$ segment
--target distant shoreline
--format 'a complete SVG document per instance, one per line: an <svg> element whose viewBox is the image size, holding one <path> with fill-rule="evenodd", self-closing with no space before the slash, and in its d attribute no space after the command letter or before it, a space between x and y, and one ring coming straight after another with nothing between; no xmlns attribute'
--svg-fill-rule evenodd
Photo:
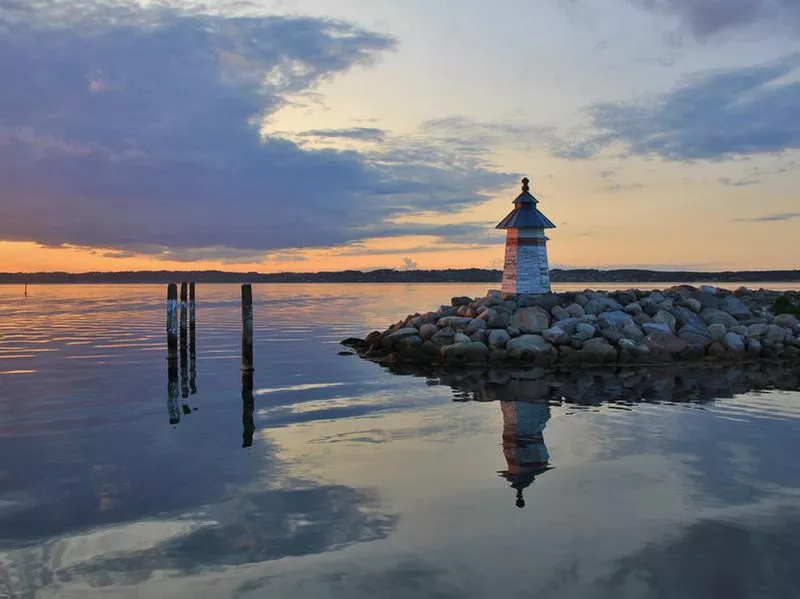
<svg viewBox="0 0 800 599"><path fill-rule="evenodd" d="M405 271L382 269L371 271L346 271L307 273L242 273L219 271L133 271L76 273L54 272L20 273L0 273L0 284L161 284L180 281L193 281L199 283L453 283L477 283L500 284L502 274L500 270L484 269L414 270ZM617 269L611 270L589 269L553 269L550 280L554 283L620 284L629 283L670 283L674 284L698 282L719 283L800 283L800 270L699 272L695 271L661 271L637 269Z"/></svg>

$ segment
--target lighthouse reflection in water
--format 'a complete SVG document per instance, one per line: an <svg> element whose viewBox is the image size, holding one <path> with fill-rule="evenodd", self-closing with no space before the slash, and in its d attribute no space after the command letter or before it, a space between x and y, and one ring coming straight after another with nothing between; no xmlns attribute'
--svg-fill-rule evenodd
<svg viewBox="0 0 800 599"><path fill-rule="evenodd" d="M543 437L543 431L550 417L550 408L547 402L513 401L500 401L503 420L502 447L506 462L506 470L500 471L500 475L510 483L511 488L516 489L516 506L522 509L525 505L524 490L532 484L536 478L551 468L549 464L549 455Z"/></svg>

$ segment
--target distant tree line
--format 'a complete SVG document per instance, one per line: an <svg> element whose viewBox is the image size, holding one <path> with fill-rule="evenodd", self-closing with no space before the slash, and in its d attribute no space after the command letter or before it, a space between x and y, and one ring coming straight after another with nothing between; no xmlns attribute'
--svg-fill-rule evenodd
<svg viewBox="0 0 800 599"><path fill-rule="evenodd" d="M286 272L280 273L242 273L211 270L199 271L133 271L68 273L64 272L0 273L0 284L23 284L27 283L48 284L79 283L164 283L185 280L200 283L394 283L439 283L452 282L499 283L503 274L499 269L467 269L421 270L382 269L369 271L350 270L331 272L303 273ZM800 282L800 270L700 272L694 271L661 271L638 269L618 269L612 270L590 269L551 270L552 282L599 283L677 283L698 281L717 282Z"/></svg>

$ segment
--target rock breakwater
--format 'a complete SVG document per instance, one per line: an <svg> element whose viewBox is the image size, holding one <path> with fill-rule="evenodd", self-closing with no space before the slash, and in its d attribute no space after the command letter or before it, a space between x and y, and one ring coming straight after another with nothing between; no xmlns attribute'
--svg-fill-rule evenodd
<svg viewBox="0 0 800 599"><path fill-rule="evenodd" d="M773 306L800 306L800 292L781 292L740 288L734 291L708 286L680 285L657 291L626 290L606 292L598 291L521 295L491 291L481 298L453 297L450 304L431 312L411 314L382 331L373 331L364 339L347 338L342 343L356 350L360 356L381 363L536 365L652 364L679 361L737 362L761 359L800 361L800 323L794 313L773 313Z"/></svg>

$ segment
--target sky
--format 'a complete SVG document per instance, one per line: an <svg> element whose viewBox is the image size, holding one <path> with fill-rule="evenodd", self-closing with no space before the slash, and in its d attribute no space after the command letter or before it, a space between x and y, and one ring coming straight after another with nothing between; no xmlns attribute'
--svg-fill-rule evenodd
<svg viewBox="0 0 800 599"><path fill-rule="evenodd" d="M796 0L343 0L136 1L132 0L0 0L0 271L214 269L267 272L389 268L500 268L505 232L493 228L510 210L522 176L528 176L541 209L558 227L548 232L551 267L636 268L707 270L800 268L800 8Z"/></svg>

